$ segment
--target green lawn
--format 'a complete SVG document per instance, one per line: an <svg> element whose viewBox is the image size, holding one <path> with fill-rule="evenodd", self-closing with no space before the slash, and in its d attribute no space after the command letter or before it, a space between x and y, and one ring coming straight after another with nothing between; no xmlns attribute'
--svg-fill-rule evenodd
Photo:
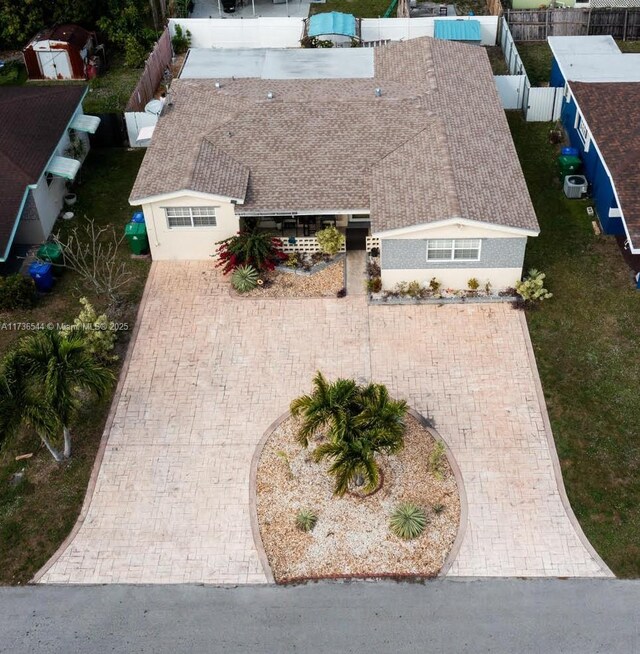
<svg viewBox="0 0 640 654"><path fill-rule="evenodd" d="M554 175L553 162L559 147L548 144L549 124L525 123L518 112L508 117L542 231L538 238L529 240L525 267L536 267L546 272L548 286L555 296L536 310L528 313L528 321L567 490L572 506L588 538L614 572L623 577L640 577L640 390L640 348L638 344L638 321L640 317L640 292L633 289L631 272L626 265L613 238L594 235L586 209L588 201L566 200Z"/></svg>
<svg viewBox="0 0 640 654"><path fill-rule="evenodd" d="M124 67L122 56L114 55L109 63L109 68L107 72L89 82L89 91L85 97L83 107L85 112L94 114L123 112L130 97L142 73L142 69L135 69Z"/></svg>
<svg viewBox="0 0 640 654"><path fill-rule="evenodd" d="M373 18L382 17L391 3L391 0L327 0L326 4L312 4L310 7L310 14L321 13L335 11L352 14L361 18Z"/></svg>
<svg viewBox="0 0 640 654"><path fill-rule="evenodd" d="M0 451L0 583L11 584L26 583L54 552L69 532L79 513L111 400L109 396L101 401L90 401L72 428L74 455L68 464L56 465L33 434L27 433L6 442ZM119 233L130 218L133 209L126 202L144 152L139 150L129 152L123 149L105 149L91 151L81 171L82 181L75 190L79 199L74 208L77 217L61 226L66 230L92 216L99 225L115 225ZM77 276L70 271L65 271L50 294L33 310L0 314L0 322L70 322L79 312L78 298L86 294L98 309L105 309L105 300L82 287ZM125 246L120 251L121 258L131 266L136 278L127 290L125 300L117 319L132 327L150 264L145 260L131 260ZM0 357L4 354L22 334L18 332L0 330ZM26 477L17 487L9 485L10 475L23 469ZM119 355L124 354L130 332L121 332L118 345ZM33 452L33 458L15 462L15 456Z"/></svg>
<svg viewBox="0 0 640 654"><path fill-rule="evenodd" d="M547 42L519 42L515 45L521 57L530 81L533 86L540 86L548 83L550 78L552 61L552 54ZM640 52L640 41L616 41L619 48L624 52Z"/></svg>

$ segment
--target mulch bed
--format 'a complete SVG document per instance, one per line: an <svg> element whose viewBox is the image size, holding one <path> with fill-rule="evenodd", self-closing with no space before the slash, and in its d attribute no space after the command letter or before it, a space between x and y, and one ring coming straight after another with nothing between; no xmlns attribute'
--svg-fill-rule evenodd
<svg viewBox="0 0 640 654"><path fill-rule="evenodd" d="M341 498L333 497L333 479L326 473L327 463L315 464L310 457L311 450L302 449L294 440L298 422L290 417L279 425L266 442L258 466L256 485L258 522L263 543L275 580L280 583L307 578L325 578L359 576L404 576L429 577L437 574L445 561L457 534L460 517L460 500L454 476L445 457L442 462L440 475L433 474L428 459L436 443L433 437L413 416L408 416L404 448L399 455L379 458L385 481L378 491L366 498L350 492ZM394 508L401 502L412 502L422 507L428 515L428 524L422 535L411 541L400 540L389 530L389 518ZM312 509L319 518L312 532L301 532L295 525L296 512L302 508ZM433 507L439 505L442 511L436 513Z"/></svg>

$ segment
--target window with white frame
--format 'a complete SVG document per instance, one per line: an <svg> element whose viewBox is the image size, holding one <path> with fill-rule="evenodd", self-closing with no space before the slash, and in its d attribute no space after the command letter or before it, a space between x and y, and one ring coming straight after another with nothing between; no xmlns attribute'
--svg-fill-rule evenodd
<svg viewBox="0 0 640 654"><path fill-rule="evenodd" d="M581 116L579 119L577 128L580 135L580 136L585 144L587 143L588 137L588 130L585 122L583 118Z"/></svg>
<svg viewBox="0 0 640 654"><path fill-rule="evenodd" d="M427 241L427 251L426 255L427 261L477 261L480 259L481 239L431 239Z"/></svg>
<svg viewBox="0 0 640 654"><path fill-rule="evenodd" d="M170 228L181 227L203 227L216 226L216 220L215 207L169 207L165 209L168 225Z"/></svg>

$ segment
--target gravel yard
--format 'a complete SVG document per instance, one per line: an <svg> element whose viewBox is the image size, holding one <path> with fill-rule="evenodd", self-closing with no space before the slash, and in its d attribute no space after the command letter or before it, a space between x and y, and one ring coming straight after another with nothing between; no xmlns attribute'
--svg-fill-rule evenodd
<svg viewBox="0 0 640 654"><path fill-rule="evenodd" d="M266 276L267 283L244 294L240 297L256 298L319 297L334 297L344 286L344 257L323 270L311 275L302 275L291 272L274 271Z"/></svg>
<svg viewBox="0 0 640 654"><path fill-rule="evenodd" d="M412 416L408 416L404 449L396 456L379 456L385 481L379 491L364 498L348 492L343 498L333 497L333 480L325 471L326 465L312 462L309 450L301 448L295 441L296 421L290 417L279 425L266 442L259 461L256 483L258 521L264 547L276 582L284 582L300 578L397 575L433 576L441 569L456 537L460 516L460 501L454 476L446 459L442 461L440 478L431 471L429 458L436 441ZM428 515L428 524L423 534L414 540L404 541L393 535L389 528L389 518L394 508L401 502L412 502L422 507ZM296 514L301 507L313 510L318 518L315 529L305 533L296 528Z"/></svg>

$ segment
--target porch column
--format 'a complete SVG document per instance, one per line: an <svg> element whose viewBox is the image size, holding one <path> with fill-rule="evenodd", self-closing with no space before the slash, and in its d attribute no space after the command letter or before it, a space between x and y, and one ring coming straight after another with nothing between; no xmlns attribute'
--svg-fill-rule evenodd
<svg viewBox="0 0 640 654"><path fill-rule="evenodd" d="M219 17L222 18L221 0L218 0L217 5L218 3Z"/></svg>
<svg viewBox="0 0 640 654"><path fill-rule="evenodd" d="M286 7L287 13L287 17L289 17L289 11L288 4L288 0L286 0Z"/></svg>
<svg viewBox="0 0 640 654"><path fill-rule="evenodd" d="M252 5L253 15L255 18L255 0L252 0Z"/></svg>

